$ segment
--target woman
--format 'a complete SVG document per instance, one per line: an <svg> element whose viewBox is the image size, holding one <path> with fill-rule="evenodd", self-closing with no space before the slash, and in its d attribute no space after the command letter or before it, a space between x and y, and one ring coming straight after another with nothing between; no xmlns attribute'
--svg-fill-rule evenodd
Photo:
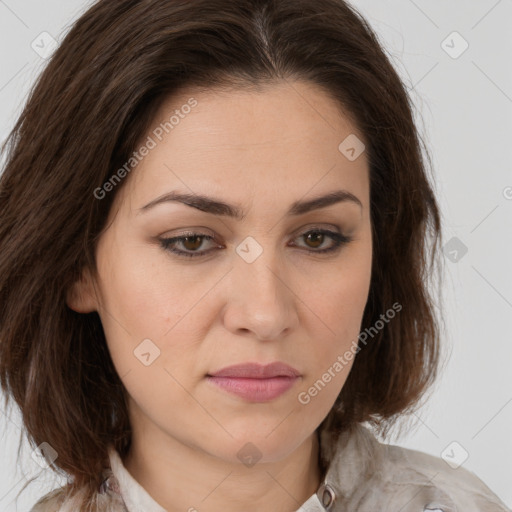
<svg viewBox="0 0 512 512"><path fill-rule="evenodd" d="M372 31L356 11L340 0L210 0L182 1L100 0L77 21L43 73L10 137L8 160L0 180L0 285L2 304L0 323L0 376L3 389L19 404L28 436L48 466L70 477L67 485L40 499L32 511L307 511L504 511L508 508L474 475L462 467L455 470L439 458L377 441L402 415L413 410L437 374L439 355L438 328L426 279L434 265L441 233L438 207L427 176L407 93Z"/></svg>

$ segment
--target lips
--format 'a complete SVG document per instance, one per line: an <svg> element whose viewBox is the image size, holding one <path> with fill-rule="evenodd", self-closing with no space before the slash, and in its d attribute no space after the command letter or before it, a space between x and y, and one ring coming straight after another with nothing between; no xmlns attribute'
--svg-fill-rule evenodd
<svg viewBox="0 0 512 512"><path fill-rule="evenodd" d="M226 367L220 370L207 375L206 380L211 383L218 389L220 389L230 394L235 395L249 402L267 402L275 399L290 390L299 379L301 375L296 369L282 362L276 362L266 365L261 365L257 363L248 363Z"/></svg>
<svg viewBox="0 0 512 512"><path fill-rule="evenodd" d="M263 365L256 363L247 363L226 367L218 371L208 374L209 376L218 377L246 378L261 379L267 379L277 377L287 377L294 378L300 376L300 372L294 368L282 362L274 362L274 363Z"/></svg>

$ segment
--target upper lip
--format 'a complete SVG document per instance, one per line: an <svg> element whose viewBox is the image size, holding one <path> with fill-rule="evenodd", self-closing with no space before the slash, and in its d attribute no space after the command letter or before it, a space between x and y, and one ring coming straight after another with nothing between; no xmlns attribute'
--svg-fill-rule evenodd
<svg viewBox="0 0 512 512"><path fill-rule="evenodd" d="M246 363L229 366L208 375L218 377L230 377L253 378L261 378L261 379L281 376L292 377L297 377L301 375L296 369L282 362L274 362L266 365L264 365L257 363Z"/></svg>

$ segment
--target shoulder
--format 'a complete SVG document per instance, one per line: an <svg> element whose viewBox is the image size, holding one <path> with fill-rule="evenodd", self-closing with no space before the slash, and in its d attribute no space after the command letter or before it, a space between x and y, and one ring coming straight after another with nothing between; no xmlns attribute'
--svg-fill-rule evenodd
<svg viewBox="0 0 512 512"><path fill-rule="evenodd" d="M512 512L474 473L462 467L453 468L441 458L426 453L379 441L369 429L360 425L354 431L341 435L337 442L326 448L327 456L332 456L332 465L327 475L327 482L337 495L338 502L348 510L378 510L382 512L426 512L430 510L438 512ZM322 438L328 445L328 436Z"/></svg>
<svg viewBox="0 0 512 512"><path fill-rule="evenodd" d="M387 445L380 443L386 460L383 466L393 475L397 497L402 496L428 501L431 508L434 504L441 510L448 512L452 510L463 510L467 512L510 512L510 510L486 484L475 474L462 466L452 467L443 459L423 452L394 445Z"/></svg>
<svg viewBox="0 0 512 512"><path fill-rule="evenodd" d="M84 493L80 491L71 497L69 491L69 486L63 486L48 493L37 501L30 510L29 512L75 512L82 509L81 506ZM97 493L94 498L93 509L97 512L128 512L121 498L113 493L108 492L106 493Z"/></svg>
<svg viewBox="0 0 512 512"><path fill-rule="evenodd" d="M62 487L54 490L48 493L37 501L34 506L30 510L30 512L59 512L65 499L66 495L66 487Z"/></svg>

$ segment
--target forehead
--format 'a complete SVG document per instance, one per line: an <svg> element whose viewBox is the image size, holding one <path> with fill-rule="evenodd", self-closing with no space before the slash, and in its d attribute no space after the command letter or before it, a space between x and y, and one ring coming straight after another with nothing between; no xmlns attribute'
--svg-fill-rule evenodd
<svg viewBox="0 0 512 512"><path fill-rule="evenodd" d="M283 144L288 139L292 141L324 139L327 145L331 135L335 140L344 134L355 133L363 140L362 135L338 102L317 85L301 81L281 81L254 88L237 88L223 89L217 88L196 90L192 88L168 98L162 105L154 120L153 125L158 127L159 121L169 120L173 113L179 114L193 98L197 104L180 116L174 116L176 125L171 128L176 137L180 137L181 144L187 136L194 134L200 135L206 143L209 138L218 149L223 143L247 149L257 145Z"/></svg>
<svg viewBox="0 0 512 512"><path fill-rule="evenodd" d="M340 144L349 137L356 137L362 144L364 137L344 113L340 105L319 87L306 82L279 82L257 90L237 89L187 90L168 98L162 105L143 140L151 138L153 147L137 166L127 192L137 204L178 187L189 192L205 193L213 190L218 196L235 200L241 195L252 197L260 192L276 196L302 196L314 187L317 192L341 185L348 188L364 202L368 194L368 173L366 156L363 152L356 160L350 161L340 149Z"/></svg>

